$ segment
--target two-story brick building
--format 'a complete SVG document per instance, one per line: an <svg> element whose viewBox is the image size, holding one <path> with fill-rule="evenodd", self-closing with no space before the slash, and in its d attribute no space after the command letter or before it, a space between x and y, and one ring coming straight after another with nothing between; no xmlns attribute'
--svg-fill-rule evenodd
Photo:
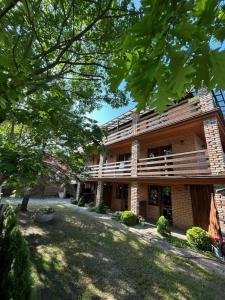
<svg viewBox="0 0 225 300"><path fill-rule="evenodd" d="M131 210L149 220L157 220L160 215L166 216L178 228L187 229L194 225L199 226L217 235L221 230L225 235L225 161L224 157L225 141L225 124L222 111L214 94L202 90L196 95L191 93L174 105L170 107L161 115L153 110L137 113L132 110L106 123L103 127L108 131L108 135L104 142L107 148L107 156L94 156L90 158L90 175L85 182L85 186L93 190L96 195L96 203L103 201L113 210ZM78 186L77 197L79 196L80 186Z"/></svg>

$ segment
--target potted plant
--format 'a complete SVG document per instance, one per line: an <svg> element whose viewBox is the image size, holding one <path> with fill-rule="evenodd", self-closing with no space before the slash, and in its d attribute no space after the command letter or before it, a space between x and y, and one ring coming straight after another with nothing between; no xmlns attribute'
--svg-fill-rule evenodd
<svg viewBox="0 0 225 300"><path fill-rule="evenodd" d="M140 225L144 227L145 225L145 220L142 216L138 216L138 221Z"/></svg>
<svg viewBox="0 0 225 300"><path fill-rule="evenodd" d="M44 208L38 209L36 212L34 217L35 221L40 222L47 222L51 221L54 217L55 216L55 212L54 208L50 207L46 207Z"/></svg>

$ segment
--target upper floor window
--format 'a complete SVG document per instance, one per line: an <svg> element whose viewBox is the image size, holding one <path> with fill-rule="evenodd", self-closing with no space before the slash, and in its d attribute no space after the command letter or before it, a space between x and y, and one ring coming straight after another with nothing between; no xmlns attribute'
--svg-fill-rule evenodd
<svg viewBox="0 0 225 300"><path fill-rule="evenodd" d="M123 161L127 161L131 159L131 153L126 153L122 154L119 154L117 160L118 162Z"/></svg>
<svg viewBox="0 0 225 300"><path fill-rule="evenodd" d="M159 156L169 155L172 154L172 145L168 145L166 146L159 147L155 148L152 148L148 149L148 157L151 158Z"/></svg>

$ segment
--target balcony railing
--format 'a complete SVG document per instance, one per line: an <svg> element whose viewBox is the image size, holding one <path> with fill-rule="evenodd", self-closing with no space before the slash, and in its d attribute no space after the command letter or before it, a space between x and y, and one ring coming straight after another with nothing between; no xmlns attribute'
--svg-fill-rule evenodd
<svg viewBox="0 0 225 300"><path fill-rule="evenodd" d="M124 177L131 176L131 162L130 160L128 161L124 161L112 163L107 163L103 164L102 171L102 177Z"/></svg>
<svg viewBox="0 0 225 300"><path fill-rule="evenodd" d="M92 177L98 177L99 167L99 165L89 165L88 168L89 169L88 172L89 176Z"/></svg>
<svg viewBox="0 0 225 300"><path fill-rule="evenodd" d="M150 158L139 159L138 166L138 176L142 177L149 176L174 176L197 175L206 175L210 174L209 162L208 159L207 150L198 150L200 151L195 151L183 153L167 155L165 156L161 156Z"/></svg>
<svg viewBox="0 0 225 300"><path fill-rule="evenodd" d="M161 115L156 113L154 116L150 116L148 120L141 121L137 124L135 128L131 126L108 135L104 142L106 145L114 143L128 138L132 136L137 135L144 133L170 125L178 122L198 115L201 111L199 100L198 99L191 102L188 102L178 106L168 109L168 111Z"/></svg>
<svg viewBox="0 0 225 300"><path fill-rule="evenodd" d="M192 117L196 115L200 112L200 105L199 100L198 100L191 103L186 103L176 107L170 109L165 113L161 115L157 115L151 118L141 122L137 124L137 134L144 133L144 132L153 130L173 124L186 119Z"/></svg>
<svg viewBox="0 0 225 300"><path fill-rule="evenodd" d="M190 152L161 156L150 158L143 158L138 160L137 165L137 177L148 177L175 176L179 176L186 177L184 176L208 175L210 174L210 170L208 157L207 150L199 150ZM123 162L107 163L103 164L101 176L99 177L131 177L131 161L125 161ZM93 166L89 166L90 170L89 174L91 178L92 177L98 177L98 165Z"/></svg>
<svg viewBox="0 0 225 300"><path fill-rule="evenodd" d="M133 129L132 126L129 126L129 127L119 131L111 134L107 136L107 137L104 142L106 144L110 144L115 142L115 141L117 142L127 138L131 137L133 133Z"/></svg>

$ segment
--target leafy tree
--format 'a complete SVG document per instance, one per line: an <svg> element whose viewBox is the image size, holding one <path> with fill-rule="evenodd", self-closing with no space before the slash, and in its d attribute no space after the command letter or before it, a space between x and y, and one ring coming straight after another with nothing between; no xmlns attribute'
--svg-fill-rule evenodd
<svg viewBox="0 0 225 300"><path fill-rule="evenodd" d="M129 1L102 0L98 1L84 0L76 1L67 0L63 1L57 0L49 1L45 0L29 1L3 0L1 4L2 8L0 16L0 46L2 50L0 57L0 106L8 112L14 103L23 103L29 97L37 92L42 95L47 91L59 91L58 87L60 83L60 91L73 94L75 103L89 104L89 109L95 108L98 103L103 100L115 106L126 103L125 96L121 92L109 93L106 70L110 67L109 63L118 40L118 36L122 35L129 24L133 20L132 16L136 13ZM0 117L4 119L3 110Z"/></svg>
<svg viewBox="0 0 225 300"><path fill-rule="evenodd" d="M1 49L0 60L0 143L0 185L4 180L13 185L25 195L25 208L29 197L29 192L33 185L39 181L54 177L55 173L59 171L45 161L46 154L57 159L57 164L70 166L68 174L81 174L84 170L86 159L92 152L103 151L102 141L103 133L95 122L85 117L86 113L91 111L97 107L104 101L115 106L127 103L124 94L120 91L110 92L109 88L107 71L110 66L110 61L118 43L118 37L122 35L136 14L132 1L125 0L121 1L111 0L104 1L78 0L52 1L44 0L30 1L2 0L0 6L0 45ZM62 172L60 176L67 180L66 175Z"/></svg>
<svg viewBox="0 0 225 300"><path fill-rule="evenodd" d="M225 52L223 44L225 37L225 8L224 1L216 0L192 0L188 1L172 0L142 0L141 3L139 16L136 20L135 24L130 27L121 41L120 47L121 51L116 56L114 60L114 68L109 71L111 78L111 90L115 91L122 81L126 80L126 88L138 102L140 110L146 106L155 107L161 112L168 104L183 97L187 91L193 88L199 89L204 85L209 89L218 88L225 89L225 71L224 67L225 59Z"/></svg>

